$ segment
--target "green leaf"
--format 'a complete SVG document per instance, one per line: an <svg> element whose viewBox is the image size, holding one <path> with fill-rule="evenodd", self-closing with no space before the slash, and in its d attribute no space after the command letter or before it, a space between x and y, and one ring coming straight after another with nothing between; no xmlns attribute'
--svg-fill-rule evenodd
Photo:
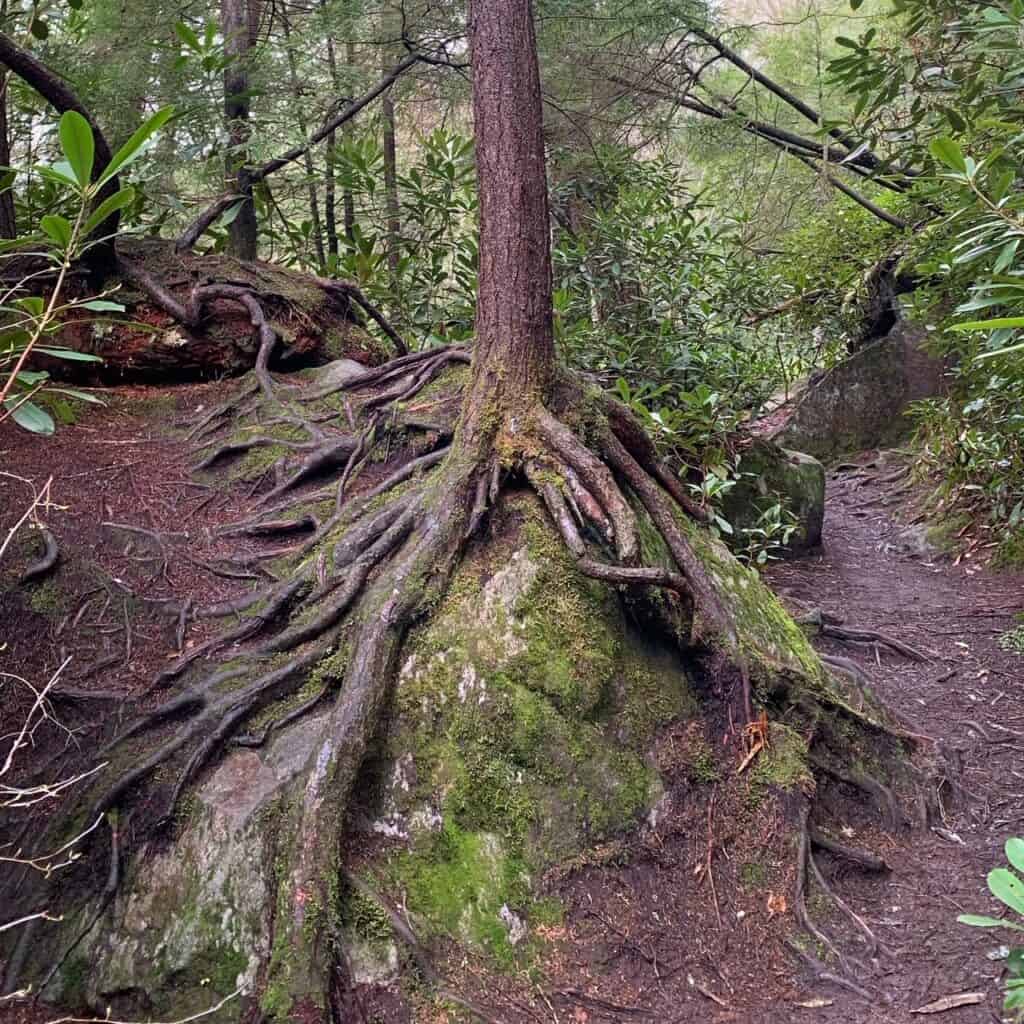
<svg viewBox="0 0 1024 1024"><path fill-rule="evenodd" d="M63 152L72 169L78 184L83 190L90 184L94 160L95 142L91 126L84 116L76 111L70 109L61 116L58 132Z"/></svg>
<svg viewBox="0 0 1024 1024"><path fill-rule="evenodd" d="M44 410L30 401L25 401L18 405L19 400L15 395L6 400L5 405L12 410L10 414L12 419L24 429L37 434L50 436L55 432L55 425L51 416Z"/></svg>
<svg viewBox="0 0 1024 1024"><path fill-rule="evenodd" d="M121 147L101 174L97 182L98 186L104 184L138 156L144 143L170 119L174 112L174 106L166 106L157 112L140 126L127 142Z"/></svg>
<svg viewBox="0 0 1024 1024"><path fill-rule="evenodd" d="M187 47L197 52L201 52L203 48L195 31L188 25L184 22L179 21L175 24L174 29L177 35Z"/></svg>
<svg viewBox="0 0 1024 1024"><path fill-rule="evenodd" d="M88 236L113 213L127 206L134 200L135 190L129 186L119 190L99 204L90 215L83 228L83 238Z"/></svg>
<svg viewBox="0 0 1024 1024"><path fill-rule="evenodd" d="M67 249L71 243L72 227L67 219L59 215L46 215L41 218L40 226L45 233L63 249Z"/></svg>
<svg viewBox="0 0 1024 1024"><path fill-rule="evenodd" d="M1006 839L1005 848L1005 852L1007 859L1011 866L1024 873L1024 838L1016 837Z"/></svg>
<svg viewBox="0 0 1024 1024"><path fill-rule="evenodd" d="M48 37L50 32L48 23L43 18L35 17L31 20L29 31L36 39L44 40Z"/></svg>
<svg viewBox="0 0 1024 1024"><path fill-rule="evenodd" d="M81 303L79 308L87 309L91 311L104 312L124 312L126 307L123 304L107 300L96 299Z"/></svg>
<svg viewBox="0 0 1024 1024"><path fill-rule="evenodd" d="M43 313L45 306L44 298L37 296L30 296L15 301L15 305L19 307L28 313L33 317L38 317Z"/></svg>
<svg viewBox="0 0 1024 1024"><path fill-rule="evenodd" d="M55 184L62 186L70 186L77 187L77 183L73 177L62 172L60 168L67 165L62 161L59 165L48 166L44 165L37 165L33 168L39 176Z"/></svg>
<svg viewBox="0 0 1024 1024"><path fill-rule="evenodd" d="M1024 884L1018 876L1008 869L1004 868L997 868L990 872L987 877L988 886L993 895L1011 909L1024 917Z"/></svg>
<svg viewBox="0 0 1024 1024"><path fill-rule="evenodd" d="M969 321L953 325L950 329L958 331L982 331L1006 328L1015 328L1024 327L1024 316L994 318L989 320Z"/></svg>
<svg viewBox="0 0 1024 1024"><path fill-rule="evenodd" d="M933 157L941 163L960 173L966 173L966 164L964 156L958 144L948 137L940 137L933 140L929 145L929 149Z"/></svg>
<svg viewBox="0 0 1024 1024"><path fill-rule="evenodd" d="M1024 350L1024 343L1018 344L980 354L975 357L975 361L980 361L998 356L1014 353Z"/></svg>
<svg viewBox="0 0 1024 1024"><path fill-rule="evenodd" d="M1008 928L1012 930L1024 931L1024 928L1007 921L982 915L966 914L962 914L957 917L957 922L974 927L985 928Z"/></svg>
<svg viewBox="0 0 1024 1024"><path fill-rule="evenodd" d="M33 351L56 358L71 361L94 362L102 362L103 360L99 357L90 353L81 352L65 348L53 348L41 346L37 346Z"/></svg>
<svg viewBox="0 0 1024 1024"><path fill-rule="evenodd" d="M56 392L67 395L70 397L93 404L102 405L107 404L96 396L92 394L75 389L56 387L47 389L50 392Z"/></svg>

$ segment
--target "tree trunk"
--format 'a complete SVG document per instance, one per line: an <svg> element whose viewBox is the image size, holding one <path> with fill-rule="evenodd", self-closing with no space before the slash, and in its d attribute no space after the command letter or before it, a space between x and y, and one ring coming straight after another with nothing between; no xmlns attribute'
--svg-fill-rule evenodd
<svg viewBox="0 0 1024 1024"><path fill-rule="evenodd" d="M386 224L386 252L394 312L400 308L400 287L398 279L399 253L401 226L399 198L398 194L395 108L392 93L389 89L382 98L384 192ZM389 8L384 11L382 19L383 34L385 41L382 67L386 70L392 57L392 47L387 43L395 33L395 11Z"/></svg>
<svg viewBox="0 0 1024 1024"><path fill-rule="evenodd" d="M543 397L551 378L554 360L549 212L542 124L542 108L531 0L470 0L470 32L473 67L473 111L477 158L480 220L480 267L472 385L468 391L463 416L467 435L481 429L495 407L503 413L523 412Z"/></svg>
<svg viewBox="0 0 1024 1024"><path fill-rule="evenodd" d="M232 60L224 72L224 109L230 150L225 161L228 184L243 200L241 208L229 226L229 252L239 259L250 261L257 257L257 222L253 197L253 186L248 167L248 153L246 147L250 137L249 58L255 41L257 17L253 0L221 0L221 24L226 55Z"/></svg>
<svg viewBox="0 0 1024 1024"><path fill-rule="evenodd" d="M307 150L304 155L304 164L306 172L312 236L317 260L318 272L323 273L326 264L324 247L323 230L320 216L315 167L311 151ZM308 136L308 125L302 110L302 88L294 49L291 44L291 27L286 7L282 5L280 13L283 29L288 62L291 87L296 103L295 112L296 120L304 137Z"/></svg>
<svg viewBox="0 0 1024 1024"><path fill-rule="evenodd" d="M346 187L343 192L344 230L346 241L350 247L354 247L356 221L354 192L350 187ZM346 60L349 67L353 67L356 62L355 43L350 39L346 43ZM350 122L342 128L344 138L350 141L353 131L353 126Z"/></svg>
<svg viewBox="0 0 1024 1024"><path fill-rule="evenodd" d="M6 78L8 72L5 66L0 63L0 79L2 86L0 93L0 167L10 167L11 157L8 117L8 94ZM17 237L17 227L13 191L9 188L0 193L0 238L12 239Z"/></svg>

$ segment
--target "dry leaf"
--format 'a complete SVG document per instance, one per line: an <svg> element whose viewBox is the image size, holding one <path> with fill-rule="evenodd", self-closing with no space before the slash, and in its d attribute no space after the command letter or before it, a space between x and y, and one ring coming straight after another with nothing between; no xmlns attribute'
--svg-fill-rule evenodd
<svg viewBox="0 0 1024 1024"><path fill-rule="evenodd" d="M965 992L944 997L911 1011L915 1014L929 1014L938 1013L964 1006L979 1004L985 1001L985 994L978 992Z"/></svg>
<svg viewBox="0 0 1024 1024"><path fill-rule="evenodd" d="M788 908L787 900L784 894L778 894L770 893L767 900L767 909L770 918L777 914L785 914Z"/></svg>
<svg viewBox="0 0 1024 1024"><path fill-rule="evenodd" d="M797 1002L795 1005L802 1008L821 1008L828 1007L833 1005L833 1000L817 997L804 1001Z"/></svg>

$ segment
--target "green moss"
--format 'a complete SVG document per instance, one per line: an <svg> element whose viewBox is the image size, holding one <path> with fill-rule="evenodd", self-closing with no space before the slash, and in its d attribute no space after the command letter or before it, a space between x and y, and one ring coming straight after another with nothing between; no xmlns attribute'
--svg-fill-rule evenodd
<svg viewBox="0 0 1024 1024"><path fill-rule="evenodd" d="M340 901L340 919L343 925L365 941L378 948L392 942L393 930L388 913L380 903L369 895L359 890L349 887L344 892Z"/></svg>
<svg viewBox="0 0 1024 1024"><path fill-rule="evenodd" d="M756 758L748 773L748 790L751 802L757 804L770 788L784 790L801 789L809 791L814 786L813 775L809 767L808 747L802 736L792 728L777 722L771 722L768 745Z"/></svg>
<svg viewBox="0 0 1024 1024"><path fill-rule="evenodd" d="M73 1009L86 1005L87 994L87 981L91 967L89 959L84 956L72 956L64 966L61 973L62 982L61 999L62 1004Z"/></svg>
<svg viewBox="0 0 1024 1024"><path fill-rule="evenodd" d="M969 526L973 521L973 517L968 513L962 513L949 516L941 521L930 526L926 529L925 537L928 543L943 553L950 553L956 550L960 543L959 536L965 527Z"/></svg>
<svg viewBox="0 0 1024 1024"><path fill-rule="evenodd" d="M486 832L467 832L448 822L439 834L432 837L425 849L400 856L394 864L395 874L406 890L409 908L428 922L431 932L457 936L468 944L490 953L499 963L508 964L514 960L514 950L508 940L508 930L500 915L502 906L522 906L528 898L529 881L524 865L519 859L508 855L498 837Z"/></svg>
<svg viewBox="0 0 1024 1024"><path fill-rule="evenodd" d="M56 618L63 613L65 605L65 594L53 578L48 578L34 587L29 598L29 606L35 613L51 618Z"/></svg>
<svg viewBox="0 0 1024 1024"><path fill-rule="evenodd" d="M708 784L718 781L720 773L712 748L704 736L698 734L689 740L685 758L687 773L691 781L700 784Z"/></svg>
<svg viewBox="0 0 1024 1024"><path fill-rule="evenodd" d="M1019 529L1008 531L1001 539L992 560L993 566L1000 569L1018 569L1024 566L1024 530Z"/></svg>
<svg viewBox="0 0 1024 1024"><path fill-rule="evenodd" d="M767 873L763 865L754 861L747 861L741 865L739 873L741 884L750 889L758 889L763 887L767 880Z"/></svg>

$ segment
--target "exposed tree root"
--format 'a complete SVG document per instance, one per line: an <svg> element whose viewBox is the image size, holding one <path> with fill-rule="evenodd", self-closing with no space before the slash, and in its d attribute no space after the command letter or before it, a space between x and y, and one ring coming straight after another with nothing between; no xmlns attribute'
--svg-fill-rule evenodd
<svg viewBox="0 0 1024 1024"><path fill-rule="evenodd" d="M39 579L49 574L56 566L59 556L59 548L56 539L50 530L45 527L39 527L39 535L43 542L44 551L40 558L29 565L20 578L19 583L22 584Z"/></svg>
<svg viewBox="0 0 1024 1024"><path fill-rule="evenodd" d="M101 752L123 764L91 803L94 814L122 808L159 773L172 780L149 826L173 824L184 796L208 766L230 747L262 747L274 733L318 708L325 709L314 761L281 829L275 939L290 956L267 963L264 981L296 1003L331 1001L339 937L310 921L311 908L331 906L333 880L339 876L349 802L371 740L377 732L406 632L442 597L468 543L479 532L507 486L527 484L538 494L581 573L616 588L666 591L681 620L692 624L693 643L718 652L743 678L741 725L752 719L750 669L740 647L743 627L683 529L684 518L704 519L630 414L617 403L601 403L585 436L569 425L568 408L535 406L513 424L497 423L490 434L467 436L465 425L443 428L361 491L360 468L389 453L409 421L390 415L469 354L456 346L407 354L330 387L297 387L276 380L266 367L275 339L251 292L222 284L198 290L193 313L207 297L229 298L244 305L261 340L255 375L235 400L207 411L190 433L205 453L197 468L212 471L262 448L283 449L275 482L254 499L254 515L221 528L219 537L245 539L251 548L234 563L245 572L198 562L209 571L232 578L257 579L271 561L275 576L239 597L197 608L188 600L170 605L180 656L156 676L149 694L184 679L178 690L128 723ZM813 858L811 844L875 871L884 863L810 831L802 821L795 910L802 925L838 958L846 976L851 963L809 917L804 899L809 877L814 879L865 937L873 954L876 944L867 925L829 889ZM870 795L894 828L904 822L895 795L882 782L817 761L820 770ZM642 563L639 516L655 530L673 566ZM150 540L161 552L188 541L187 534L162 534L129 524L109 524ZM185 634L197 620L235 620L214 637L188 648ZM418 960L424 955L407 925L389 910L396 932ZM900 732L864 715L862 724L895 738ZM298 539L291 547L267 549L260 545L280 537ZM459 999L463 1008L487 1021L486 1011ZM301 694L315 669L317 686ZM425 959L424 977L439 982ZM248 437L230 434L243 421ZM102 895L99 916L110 901Z"/></svg>

